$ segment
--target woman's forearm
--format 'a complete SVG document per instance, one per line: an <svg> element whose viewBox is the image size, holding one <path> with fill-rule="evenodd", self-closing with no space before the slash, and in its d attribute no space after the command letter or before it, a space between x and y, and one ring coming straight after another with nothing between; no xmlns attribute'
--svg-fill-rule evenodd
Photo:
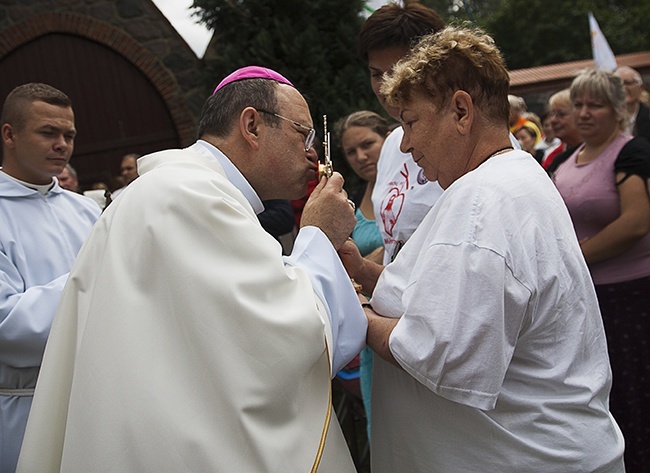
<svg viewBox="0 0 650 473"><path fill-rule="evenodd" d="M365 306L364 310L368 319L367 344L375 353L383 359L401 368L391 353L389 346L389 339L393 329L398 323L399 319L383 317L379 315L369 306Z"/></svg>
<svg viewBox="0 0 650 473"><path fill-rule="evenodd" d="M581 241L581 248L588 264L598 263L620 255L629 249L639 240L650 232L650 201L647 190L642 179L637 176L631 176L619 186L621 211L620 216L592 237Z"/></svg>

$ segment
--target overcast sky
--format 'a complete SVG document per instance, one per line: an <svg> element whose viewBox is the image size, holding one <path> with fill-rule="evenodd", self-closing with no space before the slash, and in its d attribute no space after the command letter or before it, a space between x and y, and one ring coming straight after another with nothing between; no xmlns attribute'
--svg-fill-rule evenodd
<svg viewBox="0 0 650 473"><path fill-rule="evenodd" d="M198 57L203 57L211 36L211 32L201 25L196 22L196 18L191 15L192 11L190 8L193 2L192 0L152 0L156 5L165 15L193 50ZM372 8L376 8L388 2L386 0L368 0L368 5Z"/></svg>

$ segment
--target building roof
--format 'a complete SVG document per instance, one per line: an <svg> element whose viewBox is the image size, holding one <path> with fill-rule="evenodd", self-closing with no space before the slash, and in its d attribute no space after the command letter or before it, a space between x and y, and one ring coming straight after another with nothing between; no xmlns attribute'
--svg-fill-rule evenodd
<svg viewBox="0 0 650 473"><path fill-rule="evenodd" d="M511 93L518 95L534 92L568 87L573 79L580 71L594 67L594 62L592 58L587 60L575 61L531 68L521 69L510 71L510 81ZM650 51L640 52L618 55L617 54L616 59L618 66L626 65L635 69L643 75L650 74Z"/></svg>

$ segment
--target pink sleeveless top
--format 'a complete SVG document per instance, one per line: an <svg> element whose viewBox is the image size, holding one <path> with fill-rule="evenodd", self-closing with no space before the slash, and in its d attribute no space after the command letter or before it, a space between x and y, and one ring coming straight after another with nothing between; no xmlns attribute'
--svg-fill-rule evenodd
<svg viewBox="0 0 650 473"><path fill-rule="evenodd" d="M558 168L554 176L554 181L568 208L579 240L594 236L620 215L620 199L615 180L614 164L622 148L633 137L621 132L597 159L587 164L576 164L577 155L584 145L578 148L574 154ZM605 261L590 265L590 270L595 284L609 284L637 279L650 275L650 233L624 253Z"/></svg>

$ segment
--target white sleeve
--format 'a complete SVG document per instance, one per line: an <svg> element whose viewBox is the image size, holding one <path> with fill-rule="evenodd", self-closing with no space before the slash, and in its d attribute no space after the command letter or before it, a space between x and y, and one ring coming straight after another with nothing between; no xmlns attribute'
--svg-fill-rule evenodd
<svg viewBox="0 0 650 473"><path fill-rule="evenodd" d="M503 258L493 251L463 242L459 245L432 245L419 255L422 262L420 274L414 275L409 286L404 293L405 312L393 331L389 341L391 351L400 365L416 379L440 396L459 403L487 410L494 408L504 378L514 352L531 294L514 276Z"/></svg>
<svg viewBox="0 0 650 473"><path fill-rule="evenodd" d="M367 328L367 320L354 289L337 253L329 240L321 230L316 227L308 226L300 230L294 243L294 247L291 255L284 257L285 264L298 267L307 273L316 294L324 304L330 322L334 346L332 355L332 375L334 375L364 348Z"/></svg>
<svg viewBox="0 0 650 473"><path fill-rule="evenodd" d="M24 280L22 276L4 253L0 252L0 363L20 368L36 366L40 366L43 352L60 296L69 274L64 274L46 284L25 288Z"/></svg>

